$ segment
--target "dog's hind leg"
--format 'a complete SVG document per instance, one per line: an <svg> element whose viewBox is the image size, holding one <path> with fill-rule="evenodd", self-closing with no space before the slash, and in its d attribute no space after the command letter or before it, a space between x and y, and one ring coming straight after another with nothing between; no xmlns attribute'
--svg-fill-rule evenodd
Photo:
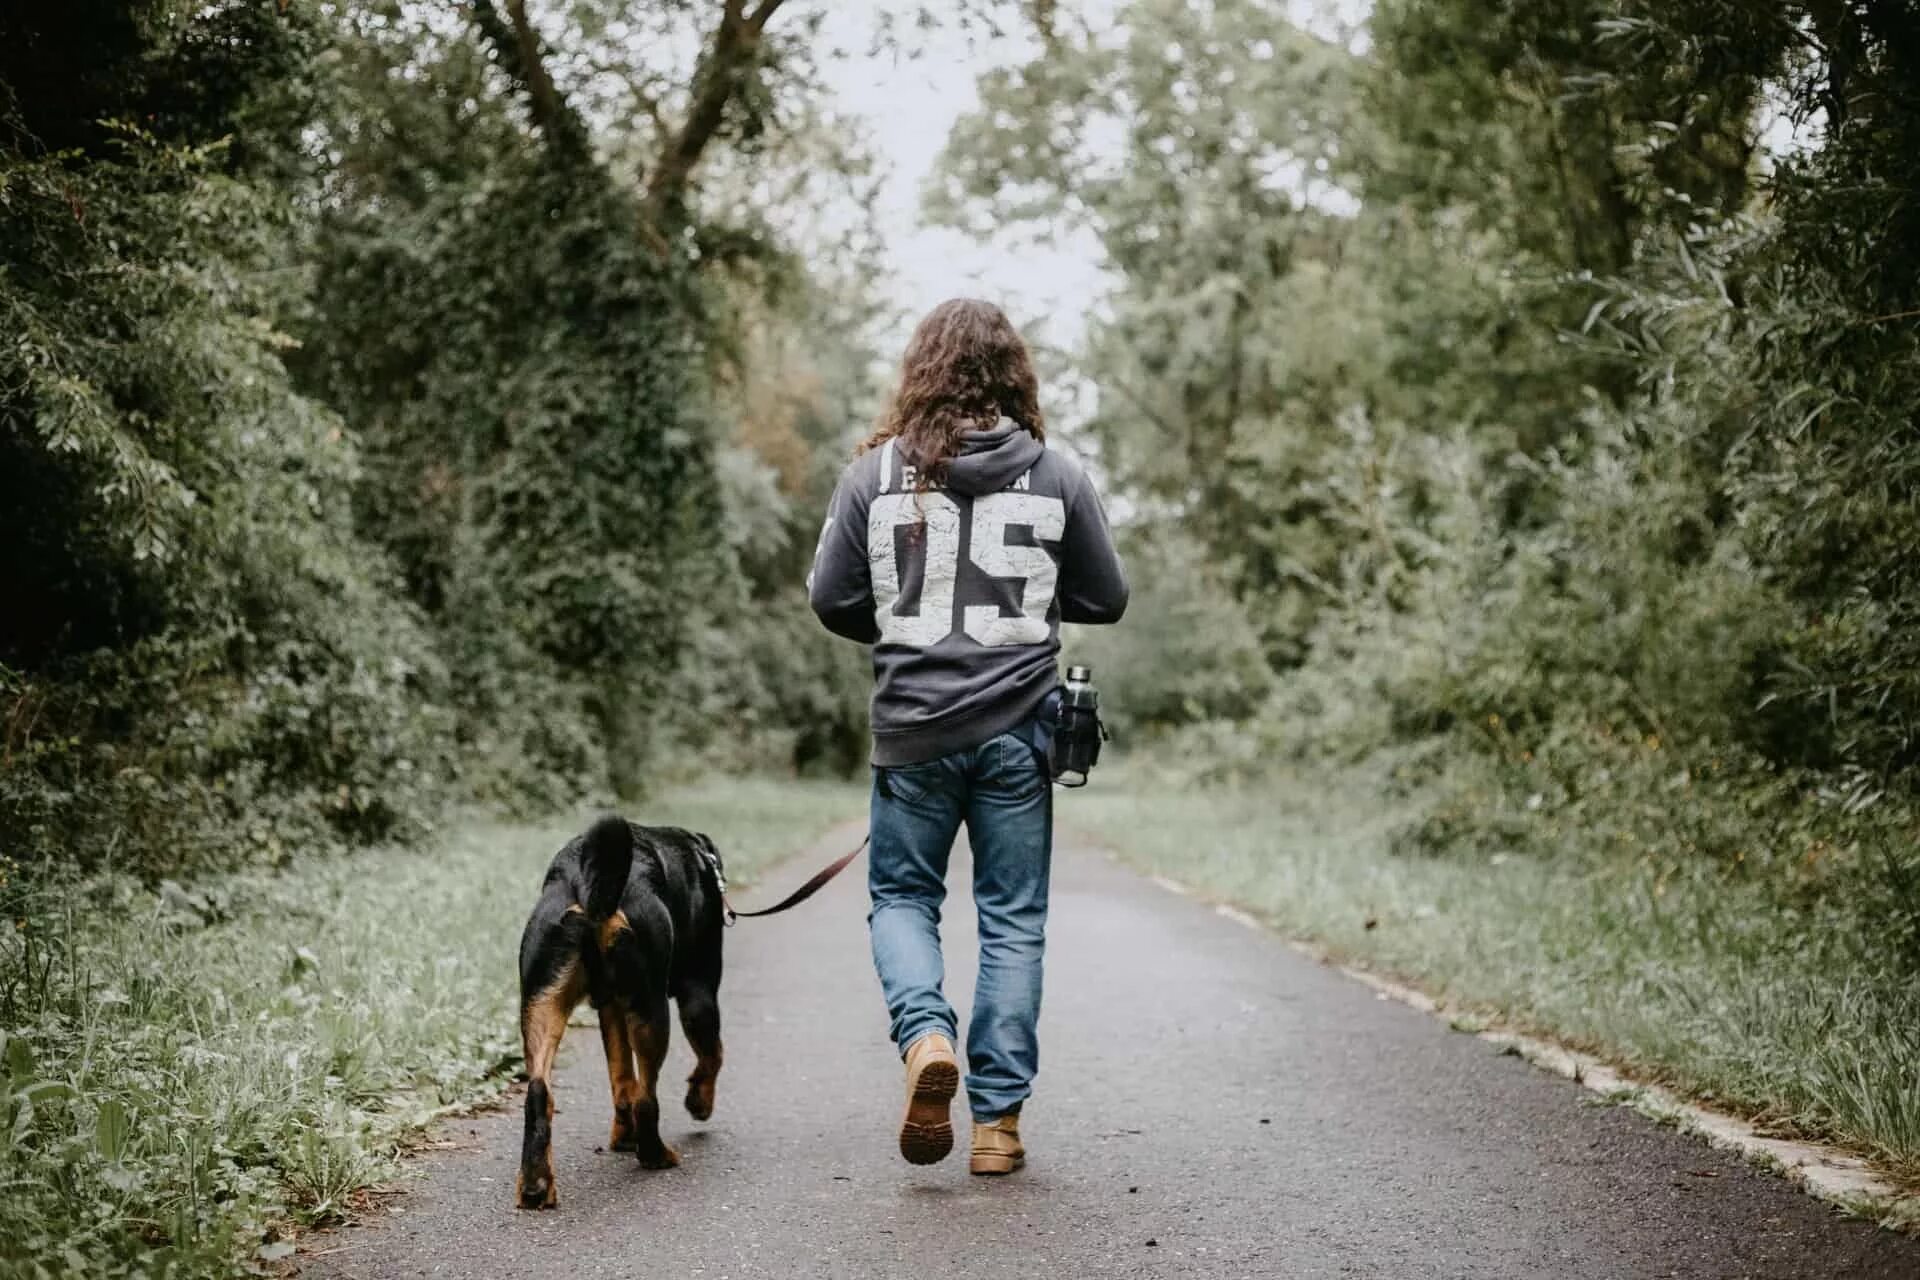
<svg viewBox="0 0 1920 1280"><path fill-rule="evenodd" d="M723 1064L723 1047L720 1032L720 1014L716 994L704 985L689 985L680 992L677 1000L682 1026L697 1056L695 1068L687 1080L686 1109L697 1120L706 1121L714 1111L716 1078Z"/></svg>
<svg viewBox="0 0 1920 1280"><path fill-rule="evenodd" d="M628 1016L624 1005L609 1004L599 1009L600 1030L606 1056L613 1110L609 1150L627 1152L637 1150L636 1125L632 1110L640 1095L640 1082L635 1070L633 1046L628 1036Z"/></svg>
<svg viewBox="0 0 1920 1280"><path fill-rule="evenodd" d="M634 1048L638 1066L638 1094L630 1110L633 1121L637 1155L641 1164L648 1168L668 1168L679 1164L679 1155L660 1138L657 1086L661 1068L667 1053L670 1036L667 1003L664 995L648 1001L643 1014L630 1014L628 1018L628 1037Z"/></svg>
<svg viewBox="0 0 1920 1280"><path fill-rule="evenodd" d="M557 1204L557 1190L551 1154L551 1121L554 1110L551 1088L552 1065L571 1013L584 994L585 983L578 961L568 960L546 984L529 991L523 987L521 1023L528 1079L522 1159L516 1182L516 1201L524 1209L550 1208Z"/></svg>

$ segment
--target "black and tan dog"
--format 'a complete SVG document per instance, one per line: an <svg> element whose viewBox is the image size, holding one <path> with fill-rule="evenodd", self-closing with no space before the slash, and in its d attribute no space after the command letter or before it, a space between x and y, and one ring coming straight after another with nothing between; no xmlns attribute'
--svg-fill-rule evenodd
<svg viewBox="0 0 1920 1280"><path fill-rule="evenodd" d="M565 846L554 858L521 941L521 1021L528 1078L523 1151L515 1192L521 1208L548 1208L558 1203L551 1149L551 1068L572 1011L585 998L596 1007L608 1066L613 1106L611 1149L635 1152L645 1168L667 1168L679 1163L677 1154L660 1139L657 1080L669 1043L668 1000L672 997L697 1058L684 1103L696 1120L711 1116L722 1055L718 1002L725 909L720 858L708 837L676 828L643 826L607 816Z"/></svg>

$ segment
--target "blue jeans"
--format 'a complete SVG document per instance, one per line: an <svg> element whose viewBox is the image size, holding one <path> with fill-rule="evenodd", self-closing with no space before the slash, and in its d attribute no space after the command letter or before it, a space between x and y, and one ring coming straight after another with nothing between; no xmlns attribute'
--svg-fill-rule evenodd
<svg viewBox="0 0 1920 1280"><path fill-rule="evenodd" d="M969 1023L967 1092L973 1117L984 1122L1017 1110L1028 1095L1038 1066L1037 1034L1052 841L1050 780L1032 747L1014 734L1003 734L977 747L917 765L874 769L869 860L870 927L873 956L891 1019L891 1037L901 1051L933 1031L957 1040L955 1012L942 993L943 965L938 930L950 852L964 820L972 848L980 956L973 1012Z"/></svg>

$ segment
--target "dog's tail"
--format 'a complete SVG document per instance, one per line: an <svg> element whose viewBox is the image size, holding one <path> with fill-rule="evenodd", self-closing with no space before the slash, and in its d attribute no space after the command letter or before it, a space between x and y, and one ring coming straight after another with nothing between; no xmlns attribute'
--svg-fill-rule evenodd
<svg viewBox="0 0 1920 1280"><path fill-rule="evenodd" d="M603 922L614 914L619 908L632 864L634 843L631 825L622 817L610 815L597 820L583 837L584 855L582 861L585 884L585 901L582 905L590 919L597 923Z"/></svg>

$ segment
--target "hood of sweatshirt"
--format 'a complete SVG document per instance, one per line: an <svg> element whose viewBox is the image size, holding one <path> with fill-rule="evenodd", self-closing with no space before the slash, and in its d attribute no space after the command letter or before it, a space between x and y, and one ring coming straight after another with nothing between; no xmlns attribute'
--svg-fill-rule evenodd
<svg viewBox="0 0 1920 1280"><path fill-rule="evenodd" d="M1023 426L1003 416L994 428L962 432L959 437L960 449L948 466L947 487L958 493L973 496L996 492L1005 488L1034 466L1044 452L1044 444Z"/></svg>

